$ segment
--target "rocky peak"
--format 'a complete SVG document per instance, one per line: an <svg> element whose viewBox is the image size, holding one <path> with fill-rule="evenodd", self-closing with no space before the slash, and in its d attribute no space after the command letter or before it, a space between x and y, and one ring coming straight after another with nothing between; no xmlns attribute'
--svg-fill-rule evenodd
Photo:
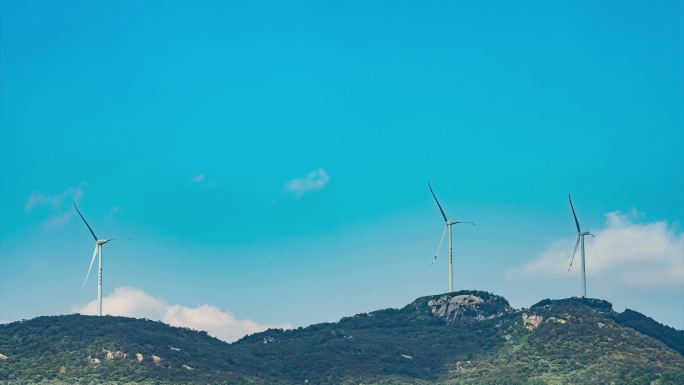
<svg viewBox="0 0 684 385"><path fill-rule="evenodd" d="M414 304L419 305L425 305L432 315L443 320L448 324L453 324L461 322L468 322L479 321L494 318L513 311L508 302L502 297L487 292L471 291L460 291L435 296L419 298Z"/></svg>

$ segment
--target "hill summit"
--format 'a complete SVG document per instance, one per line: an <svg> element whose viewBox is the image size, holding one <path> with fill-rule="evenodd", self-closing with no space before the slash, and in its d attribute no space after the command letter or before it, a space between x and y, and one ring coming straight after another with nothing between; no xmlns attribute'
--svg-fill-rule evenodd
<svg viewBox="0 0 684 385"><path fill-rule="evenodd" d="M0 380L9 384L40 383L47 384L80 383L141 384L173 383L216 384L584 384L606 383L627 384L684 384L684 332L663 325L635 311L615 312L609 302L596 299L543 300L527 309L513 309L505 298L484 291L459 291L419 298L400 309L385 309L344 318L336 323L324 323L291 330L271 330L251 335L231 344L216 339L203 332L171 327L160 322L112 316L98 317L77 315L41 317L0 326Z"/></svg>

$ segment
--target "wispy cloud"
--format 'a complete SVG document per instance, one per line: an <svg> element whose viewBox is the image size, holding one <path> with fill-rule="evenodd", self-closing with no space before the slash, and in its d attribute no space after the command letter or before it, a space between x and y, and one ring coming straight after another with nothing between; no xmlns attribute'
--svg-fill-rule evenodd
<svg viewBox="0 0 684 385"><path fill-rule="evenodd" d="M118 206L113 206L110 210L110 211L106 218L109 222L110 221L114 220L115 216L116 216L121 212L121 208Z"/></svg>
<svg viewBox="0 0 684 385"><path fill-rule="evenodd" d="M324 169L320 168L311 172L304 178L299 178L288 181L285 186L285 191L294 194L296 198L301 198L305 193L315 191L320 191L328 184L330 177Z"/></svg>
<svg viewBox="0 0 684 385"><path fill-rule="evenodd" d="M31 260L31 265L33 268L40 269L46 268L49 264L48 259L40 257L33 257Z"/></svg>
<svg viewBox="0 0 684 385"><path fill-rule="evenodd" d="M50 230L61 227L65 225L70 221L72 216L72 212L68 211L62 212L64 213L56 214L51 216L43 222L42 226L44 230Z"/></svg>
<svg viewBox="0 0 684 385"><path fill-rule="evenodd" d="M42 229L49 230L63 226L69 222L73 214L70 210L69 204L72 201L79 203L83 197L84 189L88 184L84 182L76 186L71 187L57 194L51 195L41 191L34 190L24 206L26 212L31 212L41 208L45 208L50 212L50 216L43 222Z"/></svg>
<svg viewBox="0 0 684 385"><path fill-rule="evenodd" d="M587 269L593 277L601 279L604 283L644 288L679 287L684 285L684 233L663 221L644 223L635 223L642 215L636 211L627 214L616 211L605 214L606 220L605 227L595 232L596 238L586 238L586 259ZM568 273L569 259L574 246L575 238L564 238L554 242L534 260L522 266L508 271L509 276L537 277L555 279L579 274L579 251L570 273Z"/></svg>
<svg viewBox="0 0 684 385"><path fill-rule="evenodd" d="M289 329L293 327L288 324L260 324L249 319L241 320L237 319L232 313L224 311L215 306L205 304L195 307L188 307L176 304L168 304L163 298L155 297L141 290L130 287L115 288L114 293L103 298L103 308L106 314L159 320L172 326L183 327L204 331L215 337L228 342L234 341L244 336L272 328ZM92 315L96 313L96 301L94 300L81 307L76 306L72 310L79 313Z"/></svg>
<svg viewBox="0 0 684 385"><path fill-rule="evenodd" d="M194 184L200 185L206 188L212 188L216 186L216 182L207 179L207 177L203 174L199 174L194 176L189 181Z"/></svg>
<svg viewBox="0 0 684 385"><path fill-rule="evenodd" d="M83 196L83 190L88 184L84 182L74 187L71 187L60 193L54 195L50 195L41 191L34 190L25 205L25 211L31 211L37 208L45 206L49 207L54 210L58 210L61 209L67 199L76 201L78 204Z"/></svg>

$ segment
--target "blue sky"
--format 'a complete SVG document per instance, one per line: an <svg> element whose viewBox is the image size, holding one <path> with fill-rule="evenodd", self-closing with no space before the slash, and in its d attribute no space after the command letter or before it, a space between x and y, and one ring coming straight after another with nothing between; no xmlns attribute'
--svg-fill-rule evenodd
<svg viewBox="0 0 684 385"><path fill-rule="evenodd" d="M385 307L402 306L417 297L447 291L446 255L430 265L441 231L440 216L426 188L430 178L450 217L477 222L477 226L455 228L455 288L493 290L521 308L547 297L579 295L577 270L563 275L538 261L555 261L555 249L567 250L561 270L567 267L574 229L566 194L572 192L583 226L599 232L598 245L588 244L589 295L638 310L680 329L684 328L684 239L680 223L684 215L684 12L682 2L430 2L295 2L204 3L164 2L1 2L0 18L0 321L71 312L95 298L94 280L80 290L92 249L91 238L68 204L75 198L98 234L132 238L105 246L105 295L126 286L192 309L204 303L261 323L303 325ZM592 245L603 267L592 275ZM288 191L291 181L300 179L298 192ZM628 258L641 244L650 246Z"/></svg>

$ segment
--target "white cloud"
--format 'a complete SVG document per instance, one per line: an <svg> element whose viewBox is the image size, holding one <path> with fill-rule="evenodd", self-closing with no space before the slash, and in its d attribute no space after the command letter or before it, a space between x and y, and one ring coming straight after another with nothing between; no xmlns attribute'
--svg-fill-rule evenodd
<svg viewBox="0 0 684 385"><path fill-rule="evenodd" d="M285 186L285 191L293 193L297 198L301 198L306 193L312 191L320 191L327 185L330 179L328 174L324 169L320 168L311 172L304 178L293 179L287 182Z"/></svg>
<svg viewBox="0 0 684 385"><path fill-rule="evenodd" d="M116 288L115 292L103 298L103 308L106 314L158 320L162 319L167 306L164 300L159 298L154 297L141 290L129 287ZM96 314L97 305L97 301L94 300L82 307L73 309L78 313L90 315Z"/></svg>
<svg viewBox="0 0 684 385"><path fill-rule="evenodd" d="M110 210L110 211L106 218L109 222L110 221L114 220L115 216L117 216L121 211L120 207L118 206L113 206Z"/></svg>
<svg viewBox="0 0 684 385"><path fill-rule="evenodd" d="M77 186L68 188L68 189L58 194L50 195L40 191L33 191L25 205L25 211L31 211L38 207L47 206L55 210L60 210L68 197L69 199L79 203L83 195L83 188L88 184L82 183Z"/></svg>
<svg viewBox="0 0 684 385"><path fill-rule="evenodd" d="M627 214L618 211L605 214L607 223L604 228L596 232L596 239L587 237L585 241L587 273L607 283L643 288L677 287L684 286L684 233L662 221L647 223L635 223L642 215L635 210ZM569 261L576 238L565 238L553 243L533 261L510 271L508 276L535 276L555 279L579 274L579 249L570 273L567 272Z"/></svg>
<svg viewBox="0 0 684 385"><path fill-rule="evenodd" d="M72 213L68 211L60 214L53 215L43 222L42 226L44 230L49 230L63 226L67 224L71 219Z"/></svg>
<svg viewBox="0 0 684 385"><path fill-rule="evenodd" d="M48 266L50 264L49 263L48 259L40 257L33 257L31 260L31 266L34 268L38 269L42 269Z"/></svg>
<svg viewBox="0 0 684 385"><path fill-rule="evenodd" d="M216 182L208 180L204 174L198 174L191 178L190 181L191 183L199 185L204 187L208 189L215 187L216 187Z"/></svg>
<svg viewBox="0 0 684 385"><path fill-rule="evenodd" d="M205 175L201 174L199 174L197 175L192 177L191 180L192 183L201 183L205 181Z"/></svg>
<svg viewBox="0 0 684 385"><path fill-rule="evenodd" d="M54 195L50 195L40 191L33 191L25 205L25 211L29 212L42 207L47 207L52 214L42 224L43 230L50 230L65 225L71 220L72 214L69 207L70 201L80 202L83 196L83 190L88 184L84 182L76 186L71 187L60 193Z"/></svg>
<svg viewBox="0 0 684 385"><path fill-rule="evenodd" d="M188 307L176 304L172 305L168 304L163 298L155 297L139 289L128 287L116 288L114 293L103 298L103 309L105 314L159 320L172 326L183 327L204 331L215 337L228 342L234 341L246 335L263 331L270 328L279 328L288 329L293 327L288 324L277 324L273 325L257 323L248 319L242 320L236 319L232 313L223 311L215 306L205 304L195 307ZM83 314L95 315L97 306L95 299L84 306L80 307L73 307L73 311Z"/></svg>

